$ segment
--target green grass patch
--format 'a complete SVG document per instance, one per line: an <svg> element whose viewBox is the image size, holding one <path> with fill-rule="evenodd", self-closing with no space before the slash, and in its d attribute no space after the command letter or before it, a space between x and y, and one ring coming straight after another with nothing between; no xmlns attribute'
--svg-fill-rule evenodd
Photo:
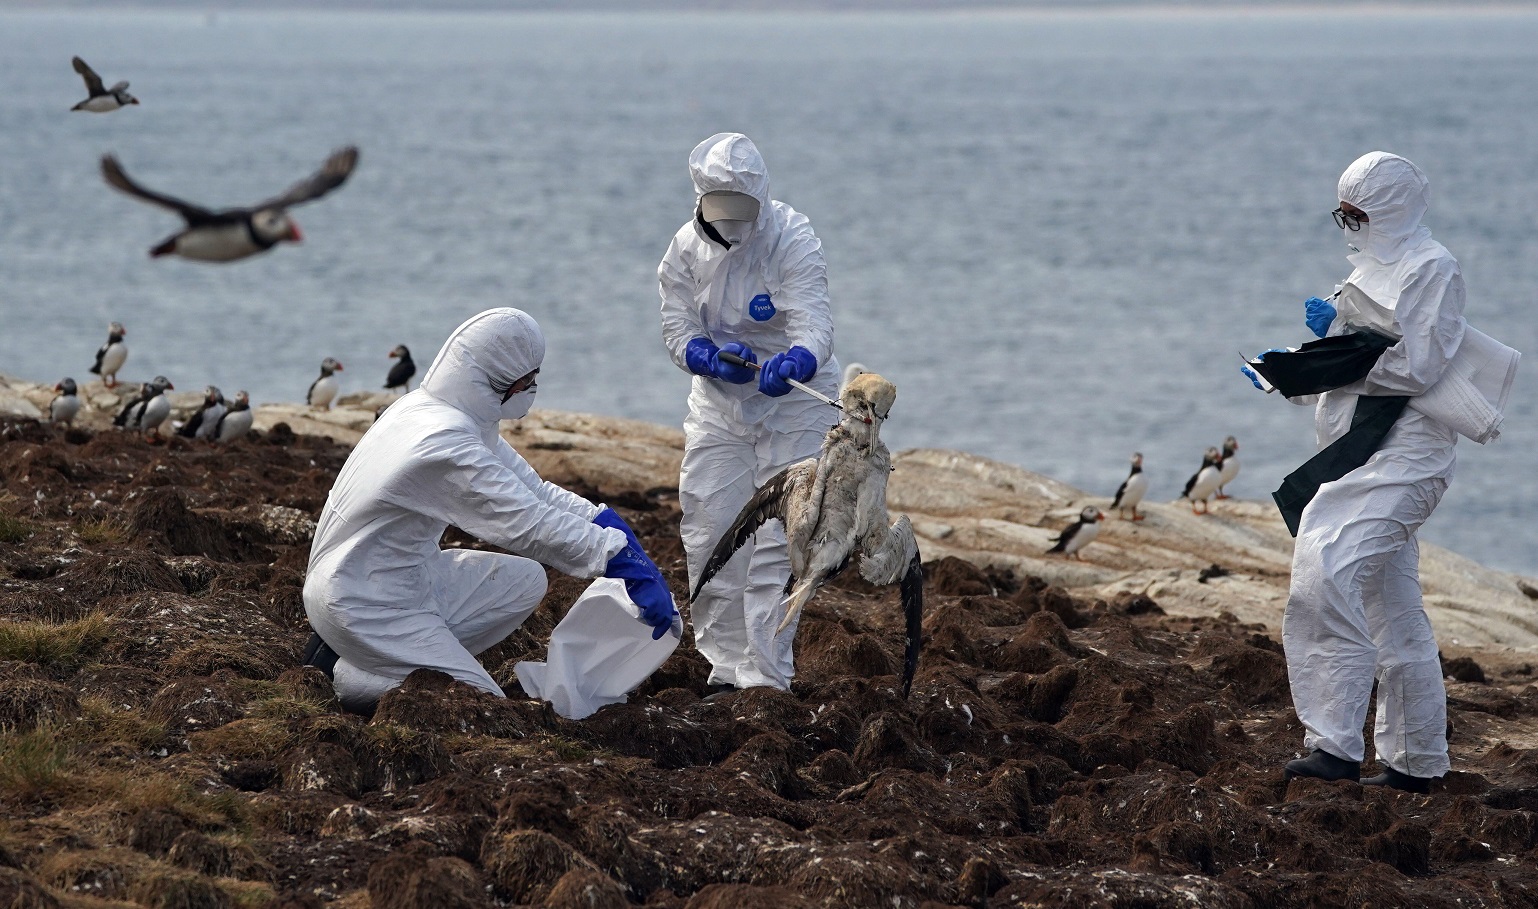
<svg viewBox="0 0 1538 909"><path fill-rule="evenodd" d="M111 623L103 613L92 613L83 618L62 624L0 621L0 660L12 660L68 669L78 668L96 654L110 637Z"/></svg>
<svg viewBox="0 0 1538 909"><path fill-rule="evenodd" d="M34 801L57 794L71 778L71 748L60 734L59 729L51 725L41 725L26 733L0 732L0 794L21 801Z"/></svg>
<svg viewBox="0 0 1538 909"><path fill-rule="evenodd" d="M33 527L31 523L23 519L0 511L0 543L15 544L23 542L30 538L33 533Z"/></svg>

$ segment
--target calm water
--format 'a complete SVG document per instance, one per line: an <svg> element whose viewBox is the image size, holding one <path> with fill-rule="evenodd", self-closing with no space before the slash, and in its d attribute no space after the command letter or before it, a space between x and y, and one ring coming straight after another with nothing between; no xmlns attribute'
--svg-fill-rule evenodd
<svg viewBox="0 0 1538 909"><path fill-rule="evenodd" d="M424 365L457 322L487 306L513 304L537 314L551 339L540 404L679 423L687 384L660 347L654 267L693 202L684 159L696 141L725 128L748 132L766 153L776 195L809 214L827 249L841 358L870 364L902 389L889 431L894 447L946 445L1025 465L1101 494L1115 490L1132 450L1144 451L1157 498L1174 498L1206 446L1236 434L1245 469L1233 492L1260 499L1312 451L1311 412L1256 393L1236 372L1237 353L1306 339L1300 302L1349 272L1330 217L1338 174L1358 154L1379 147L1412 157L1433 179L1432 229L1463 263L1474 323L1529 354L1501 441L1487 450L1463 442L1457 480L1424 536L1491 564L1538 575L1531 525L1538 500L1538 318L1538 13L1301 13L857 15L495 15L0 13L0 371L48 381L85 374L110 318L128 324L131 377L165 373L183 390L212 383L265 400L300 400L324 355L342 359L346 388L378 387L393 344L408 343ZM363 147L361 169L337 195L297 211L307 242L226 267L145 258L177 220L105 188L95 161L112 149L143 182L210 204L245 204L278 191L347 141ZM127 77L143 105L109 116L68 113L84 92L68 61L78 52L111 82Z"/></svg>

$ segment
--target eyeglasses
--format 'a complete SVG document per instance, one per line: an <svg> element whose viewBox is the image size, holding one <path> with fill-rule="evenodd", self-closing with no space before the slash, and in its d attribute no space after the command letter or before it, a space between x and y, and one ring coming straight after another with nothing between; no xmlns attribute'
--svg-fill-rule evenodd
<svg viewBox="0 0 1538 909"><path fill-rule="evenodd" d="M501 395L501 402L506 403L509 398L516 394L521 393L537 386L536 378L539 370L537 369L514 381L514 382L503 390L493 386L493 391Z"/></svg>
<svg viewBox="0 0 1538 909"><path fill-rule="evenodd" d="M1342 208L1337 208L1331 213L1338 228L1360 231L1361 224L1369 221L1368 216L1345 212Z"/></svg>

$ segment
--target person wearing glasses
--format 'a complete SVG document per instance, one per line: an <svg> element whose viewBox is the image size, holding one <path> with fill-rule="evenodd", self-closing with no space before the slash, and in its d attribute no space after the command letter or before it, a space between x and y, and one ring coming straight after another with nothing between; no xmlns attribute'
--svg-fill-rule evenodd
<svg viewBox="0 0 1538 909"><path fill-rule="evenodd" d="M358 443L334 482L316 529L302 598L313 632L303 660L331 673L338 697L349 710L366 711L415 669L431 668L500 697L504 692L474 657L508 637L540 603L546 591L545 564L572 576L622 578L644 621L662 633L677 614L665 581L618 514L544 480L499 434L500 421L524 418L534 401L546 341L534 319L520 310L498 307L462 323L447 340L418 388L391 405ZM440 550L440 538L449 525L517 555L467 550Z"/></svg>
<svg viewBox="0 0 1538 909"><path fill-rule="evenodd" d="M806 216L770 196L766 165L756 146L743 134L719 133L696 145L687 161L695 192L691 218L676 232L658 270L664 343L678 368L692 375L680 478L681 532L692 590L718 540L757 490L787 466L818 454L824 434L837 423L838 411L802 392L793 393L787 379L801 382L832 398L839 394L840 367L833 355L833 326L822 246ZM795 623L779 633L790 566L784 529L777 522L761 529L696 598L690 611L698 650L713 665L708 682L718 690L768 686L788 691L794 671L792 647Z"/></svg>
<svg viewBox="0 0 1538 909"><path fill-rule="evenodd" d="M1282 633L1291 690L1310 755L1287 763L1285 775L1358 780L1364 755L1363 723L1376 681L1377 704L1374 744L1381 773L1360 782L1422 792L1450 769L1446 738L1446 699L1436 640L1421 601L1416 533L1441 500L1454 474L1456 431L1421 411L1407 406L1367 462L1336 481L1324 483L1301 514ZM1320 450L1349 432L1360 396L1421 396L1442 378L1465 336L1465 287L1458 262L1420 222L1428 207L1428 181L1416 165L1397 155L1374 151L1354 161L1340 177L1335 223L1341 230L1353 270L1346 282L1358 292L1334 297L1340 305L1316 298L1306 301L1305 324L1321 337L1367 328L1394 339L1364 379L1332 391L1291 400L1316 404L1316 428Z"/></svg>

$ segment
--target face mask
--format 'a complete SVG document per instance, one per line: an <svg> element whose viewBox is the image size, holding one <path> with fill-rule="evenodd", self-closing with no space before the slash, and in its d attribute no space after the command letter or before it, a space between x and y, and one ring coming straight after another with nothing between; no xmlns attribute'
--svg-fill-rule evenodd
<svg viewBox="0 0 1538 909"><path fill-rule="evenodd" d="M718 220L709 222L712 228L725 240L733 246L739 245L747 238L753 226L753 222L734 220Z"/></svg>
<svg viewBox="0 0 1538 909"><path fill-rule="evenodd" d="M1368 248L1368 235L1371 228L1370 222L1363 222L1358 231L1353 231L1348 228L1343 230L1344 238L1350 254L1359 254Z"/></svg>
<svg viewBox="0 0 1538 909"><path fill-rule="evenodd" d="M500 407L500 418L504 420L517 420L523 418L529 413L535 398L537 386L535 386L509 397Z"/></svg>

